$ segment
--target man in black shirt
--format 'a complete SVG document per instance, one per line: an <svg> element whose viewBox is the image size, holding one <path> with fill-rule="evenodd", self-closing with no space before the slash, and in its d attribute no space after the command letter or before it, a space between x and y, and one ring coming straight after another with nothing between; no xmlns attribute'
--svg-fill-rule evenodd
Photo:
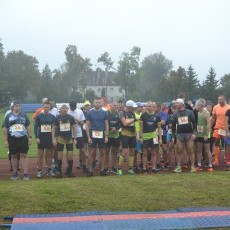
<svg viewBox="0 0 230 230"><path fill-rule="evenodd" d="M174 171L174 172L178 173L182 171L181 168L181 162L183 155L184 151L184 147L187 153L190 158L191 164L191 171L189 172L196 172L195 167L195 162L194 145L194 141L196 138L196 124L194 115L193 111L186 109L185 108L183 99L178 98L176 101L176 105L178 110L173 116L172 125L172 130L174 138L176 133L177 141L177 166Z"/></svg>

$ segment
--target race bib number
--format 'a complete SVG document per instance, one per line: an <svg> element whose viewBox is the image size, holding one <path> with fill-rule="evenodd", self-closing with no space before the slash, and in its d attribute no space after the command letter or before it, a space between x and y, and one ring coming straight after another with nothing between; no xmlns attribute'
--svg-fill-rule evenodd
<svg viewBox="0 0 230 230"><path fill-rule="evenodd" d="M127 123L128 122L133 121L133 118L126 118ZM128 126L134 126L134 123L133 123Z"/></svg>
<svg viewBox="0 0 230 230"><path fill-rule="evenodd" d="M158 137L154 137L156 138L153 138L153 144L159 144Z"/></svg>
<svg viewBox="0 0 230 230"><path fill-rule="evenodd" d="M218 134L222 136L226 136L226 130L219 129L218 132Z"/></svg>
<svg viewBox="0 0 230 230"><path fill-rule="evenodd" d="M63 132L70 131L71 130L70 127L70 123L61 123L60 126L60 131Z"/></svg>
<svg viewBox="0 0 230 230"><path fill-rule="evenodd" d="M178 117L178 124L181 125L188 124L189 123L188 120L188 116L184 116L182 117Z"/></svg>
<svg viewBox="0 0 230 230"><path fill-rule="evenodd" d="M204 131L204 127L200 125L197 125L197 131L198 133L202 133Z"/></svg>
<svg viewBox="0 0 230 230"><path fill-rule="evenodd" d="M168 132L168 134L172 134L172 129L169 129Z"/></svg>
<svg viewBox="0 0 230 230"><path fill-rule="evenodd" d="M16 132L22 132L24 130L24 126L21 124L13 124L15 125L11 126L11 129L13 133Z"/></svg>
<svg viewBox="0 0 230 230"><path fill-rule="evenodd" d="M84 122L83 126L83 130L86 130L86 124Z"/></svg>
<svg viewBox="0 0 230 230"><path fill-rule="evenodd" d="M41 133L50 133L51 131L51 125L41 125Z"/></svg>
<svg viewBox="0 0 230 230"><path fill-rule="evenodd" d="M95 138L103 138L103 131L99 131L93 130L92 133L92 137Z"/></svg>

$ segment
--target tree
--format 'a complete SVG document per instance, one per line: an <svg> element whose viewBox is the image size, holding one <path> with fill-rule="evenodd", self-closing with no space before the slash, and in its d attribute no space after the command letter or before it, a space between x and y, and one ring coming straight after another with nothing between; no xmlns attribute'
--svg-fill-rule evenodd
<svg viewBox="0 0 230 230"><path fill-rule="evenodd" d="M160 52L161 53L155 53L148 56L144 58L142 62L141 71L141 83L140 87L142 92L144 92L144 97L147 98L150 96L145 94L148 93L151 91L151 97L155 99L158 95L157 90L159 83L160 81L161 83L162 78L166 78L170 72L173 66L172 61L168 59Z"/></svg>
<svg viewBox="0 0 230 230"><path fill-rule="evenodd" d="M49 67L48 64L46 64L42 72L41 77L40 89L38 101L39 100L40 102L41 98L47 97L50 98L53 98L53 93L52 76L52 72Z"/></svg>
<svg viewBox="0 0 230 230"><path fill-rule="evenodd" d="M3 45L0 41L0 107L7 105L9 103L10 97L11 96L9 91L8 90L6 86L6 76L5 61L5 57ZM0 40L1 42L1 38Z"/></svg>
<svg viewBox="0 0 230 230"><path fill-rule="evenodd" d="M201 95L207 100L212 100L210 101L215 102L217 99L218 95L218 91L217 89L219 84L219 80L216 80L216 75L215 71L213 67L210 67L209 72L201 88Z"/></svg>
<svg viewBox="0 0 230 230"><path fill-rule="evenodd" d="M186 92L186 98L190 100L196 98L197 96L197 92L199 85L199 81L197 77L197 75L192 66L193 65L190 65L187 70L186 73L187 73L185 81L186 87L185 86Z"/></svg>
<svg viewBox="0 0 230 230"><path fill-rule="evenodd" d="M10 51L6 56L5 62L5 66L7 73L7 77L5 78L4 85L11 94L13 99L15 98L18 99L22 100L26 97L28 92L30 92L34 95L38 95L37 94L39 90L40 77L40 73L38 67L38 62L36 58L26 54L22 51Z"/></svg>
<svg viewBox="0 0 230 230"><path fill-rule="evenodd" d="M177 97L179 93L184 91L186 83L186 70L180 66L177 70L177 71L172 70L170 73L169 77L163 77L159 83L158 83L156 92L158 96L156 99L158 100L162 100L166 101L171 100L177 98Z"/></svg>
<svg viewBox="0 0 230 230"><path fill-rule="evenodd" d="M222 78L221 76L220 83L220 87L221 87L220 89L223 95L224 94L229 100L230 98L230 72L229 74L225 74Z"/></svg>
<svg viewBox="0 0 230 230"><path fill-rule="evenodd" d="M135 92L136 88L138 84L140 73L140 66L139 62L141 49L137 47L134 46L131 51L130 53L123 52L118 63L118 71L115 80L125 91L125 98L128 99L128 97L132 97L132 93Z"/></svg>
<svg viewBox="0 0 230 230"><path fill-rule="evenodd" d="M105 73L106 79L108 79L108 72L111 68L115 69L112 67L114 62L112 60L110 56L109 58L109 54L110 53L106 52L104 53L98 58L97 62L100 63L105 66ZM104 92L103 90L103 94L102 96L107 98L107 86ZM107 80L105 81L107 82Z"/></svg>
<svg viewBox="0 0 230 230"><path fill-rule="evenodd" d="M68 87L70 87L72 91L71 95L74 97L77 95L79 90L83 92L84 91L86 86L85 77L88 72L91 71L91 66L90 59L86 58L83 58L77 51L77 47L73 45L68 45L68 46L65 51L65 54L67 62L64 65L64 78L66 79ZM73 98L71 99L75 99L77 98Z"/></svg>

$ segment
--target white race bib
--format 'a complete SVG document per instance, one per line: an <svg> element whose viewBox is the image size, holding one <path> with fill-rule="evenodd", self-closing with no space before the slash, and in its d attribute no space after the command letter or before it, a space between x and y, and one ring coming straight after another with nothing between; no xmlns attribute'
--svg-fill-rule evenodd
<svg viewBox="0 0 230 230"><path fill-rule="evenodd" d="M51 125L41 125L41 133L50 133L51 131Z"/></svg>
<svg viewBox="0 0 230 230"><path fill-rule="evenodd" d="M61 132L70 131L70 123L61 123L60 126L60 130Z"/></svg>
<svg viewBox="0 0 230 230"><path fill-rule="evenodd" d="M169 129L168 132L168 134L172 134L172 129Z"/></svg>
<svg viewBox="0 0 230 230"><path fill-rule="evenodd" d="M11 126L11 129L13 133L16 132L22 132L24 130L24 126L21 124L15 124Z"/></svg>
<svg viewBox="0 0 230 230"><path fill-rule="evenodd" d="M204 131L204 127L200 125L197 125L197 131L198 133L202 133Z"/></svg>
<svg viewBox="0 0 230 230"><path fill-rule="evenodd" d="M92 133L92 137L95 138L103 138L103 131L99 131L93 130Z"/></svg>
<svg viewBox="0 0 230 230"><path fill-rule="evenodd" d="M219 129L218 132L218 134L222 136L226 136L226 130Z"/></svg>
<svg viewBox="0 0 230 230"><path fill-rule="evenodd" d="M158 137L154 137L156 138L153 138L153 144L159 144Z"/></svg>
<svg viewBox="0 0 230 230"><path fill-rule="evenodd" d="M86 123L84 123L83 126L83 130L86 130Z"/></svg>
<svg viewBox="0 0 230 230"><path fill-rule="evenodd" d="M181 125L188 124L189 123L188 120L188 116L184 116L182 117L178 117L178 124Z"/></svg>

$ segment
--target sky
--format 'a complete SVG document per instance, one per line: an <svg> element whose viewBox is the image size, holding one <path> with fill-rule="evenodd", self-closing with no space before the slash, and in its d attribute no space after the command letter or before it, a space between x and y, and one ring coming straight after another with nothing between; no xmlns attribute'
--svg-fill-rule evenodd
<svg viewBox="0 0 230 230"><path fill-rule="evenodd" d="M116 66L122 52L130 52L133 46L141 47L141 60L150 54L162 52L165 57L173 62L174 70L180 66L187 68L191 63L201 81L205 78L211 66L215 69L218 78L230 72L230 48L229 44L230 38L230 0L224 0L0 0L1 11L0 16L0 36L4 49L5 54L13 50L22 50L27 54L36 57L39 62L39 67L41 71L47 63L51 69L59 68L65 61L64 51L68 45L76 45L80 54L84 57L90 58L94 68L98 67L97 59L103 52L108 52Z"/></svg>

